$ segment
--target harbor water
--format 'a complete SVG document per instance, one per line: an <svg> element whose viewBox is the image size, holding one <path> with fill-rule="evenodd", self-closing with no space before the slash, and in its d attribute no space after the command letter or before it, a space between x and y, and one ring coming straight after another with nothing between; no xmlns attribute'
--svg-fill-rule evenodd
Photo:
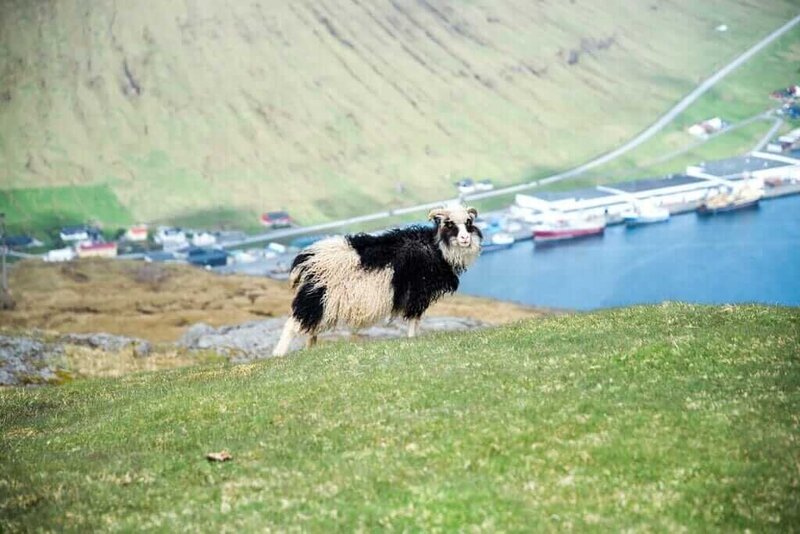
<svg viewBox="0 0 800 534"><path fill-rule="evenodd" d="M528 305L563 309L588 310L669 301L716 304L753 302L796 306L800 305L800 195L762 201L758 208L705 217L692 213L674 216L667 222L628 228L623 225L608 227L603 236L542 245L527 241L516 243L512 248L484 254L462 278L460 289L463 293L519 302Z"/></svg>

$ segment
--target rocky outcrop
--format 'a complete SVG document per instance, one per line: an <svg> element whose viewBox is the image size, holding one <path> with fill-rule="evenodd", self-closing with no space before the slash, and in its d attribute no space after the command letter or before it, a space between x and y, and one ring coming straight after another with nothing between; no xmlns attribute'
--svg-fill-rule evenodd
<svg viewBox="0 0 800 534"><path fill-rule="evenodd" d="M147 341L142 339L119 336L103 333L93 333L91 334L68 334L61 337L60 342L67 344L87 347L104 351L117 352L127 349L131 350L134 356L139 357L146 357L152 352L152 345Z"/></svg>
<svg viewBox="0 0 800 534"><path fill-rule="evenodd" d="M24 336L0 335L0 386L57 384L73 376L67 356L77 347L96 351L96 357L112 357L127 353L138 358L149 356L154 350L149 342L141 339L101 333L48 336L41 332L34 332ZM159 350L178 350L193 352L212 352L223 356L236 363L271 357L272 349L277 342L286 319L275 318L216 328L202 323L191 326L174 346L159 346ZM405 337L407 332L407 322L396 320L354 333L346 329L338 329L321 335L320 340L350 339L354 337L366 339L384 339ZM420 333L470 330L486 327L486 323L473 319L453 317L425 317L421 322ZM297 350L303 347L305 341L301 335L292 345L291 350Z"/></svg>
<svg viewBox="0 0 800 534"><path fill-rule="evenodd" d="M69 334L58 337L47 336L39 331L24 336L0 335L0 386L9 385L32 385L57 384L72 376L66 357L68 347L84 347L110 354L117 354L129 349L135 357L145 357L151 353L152 348L150 342L140 339L102 333L92 334Z"/></svg>
<svg viewBox="0 0 800 534"><path fill-rule="evenodd" d="M192 350L204 350L215 351L228 357L235 362L271 357L272 349L277 342L286 319L277 318L261 321L255 321L233 326L216 328L200 323L190 327L178 343L182 347ZM420 329L423 334L429 332L469 330L486 327L487 324L473 319L452 317L427 317L422 319ZM371 327L357 332L357 337L371 339L384 339L406 337L407 325L404 321L395 320L388 323ZM354 335L349 329L340 328L320 335L321 340L349 339ZM295 339L290 350L297 350L303 347L304 340L301 335L299 339Z"/></svg>
<svg viewBox="0 0 800 534"><path fill-rule="evenodd" d="M63 359L64 354L63 349L60 345L33 338L0 335L0 385L43 384L57 382L59 378L58 371L64 368Z"/></svg>

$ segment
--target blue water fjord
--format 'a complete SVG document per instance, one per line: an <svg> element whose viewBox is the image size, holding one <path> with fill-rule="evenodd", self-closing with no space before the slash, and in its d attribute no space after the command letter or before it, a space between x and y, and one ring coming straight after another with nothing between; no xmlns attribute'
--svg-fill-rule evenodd
<svg viewBox="0 0 800 534"><path fill-rule="evenodd" d="M763 201L758 209L705 217L691 213L672 217L669 222L628 229L622 225L607 228L604 236L542 246L531 241L522 242L507 250L484 254L462 278L460 291L469 294L515 301L530 305L568 309L586 310L668 301L717 304L752 302L800 306L800 195Z"/></svg>

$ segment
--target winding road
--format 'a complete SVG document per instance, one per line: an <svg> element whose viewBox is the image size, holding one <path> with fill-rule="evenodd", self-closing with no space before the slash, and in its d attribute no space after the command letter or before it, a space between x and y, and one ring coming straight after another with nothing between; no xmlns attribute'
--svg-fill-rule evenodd
<svg viewBox="0 0 800 534"><path fill-rule="evenodd" d="M701 83L693 90L646 129L619 147L572 169L534 181L493 190L488 192L465 195L464 200L478 200L515 193L578 176L589 170L609 162L638 147L661 131L692 104L724 78L759 52L800 23L799 14L766 36L753 46ZM321 232L343 226L379 220L395 216L428 210L440 206L447 201L439 201L355 217L312 226L274 231L252 237L225 245L226 249L274 239L304 234Z"/></svg>
<svg viewBox="0 0 800 534"><path fill-rule="evenodd" d="M484 192L464 196L464 200L480 200L515 193L578 176L589 170L609 162L638 147L658 133L717 83L800 22L799 14L766 36L753 46L701 83L693 90L646 129L622 145L575 168L537 180ZM423 204L359 216L316 225L271 231L224 244L223 248L232 248L245 246L265 241L305 234L322 232L343 226L375 221L401 215L428 210L442 205L447 200L440 200ZM120 255L120 258L141 258L141 254Z"/></svg>

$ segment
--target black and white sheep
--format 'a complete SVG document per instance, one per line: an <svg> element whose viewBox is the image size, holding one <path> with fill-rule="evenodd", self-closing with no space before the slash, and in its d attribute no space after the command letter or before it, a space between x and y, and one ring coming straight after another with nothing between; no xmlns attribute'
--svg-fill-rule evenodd
<svg viewBox="0 0 800 534"><path fill-rule="evenodd" d="M459 276L480 255L482 234L473 223L478 210L459 206L432 210L428 217L435 222L433 227L417 226L389 231L379 235L359 234L327 238L303 250L294 260L290 273L290 283L296 291L292 304L292 311L272 355L279 356L286 354L293 337L301 332L309 335L308 346L314 346L318 333L341 324L358 330L390 317L400 316L409 321L408 337L415 337L421 317L431 304L445 294L455 292L459 284Z"/></svg>

